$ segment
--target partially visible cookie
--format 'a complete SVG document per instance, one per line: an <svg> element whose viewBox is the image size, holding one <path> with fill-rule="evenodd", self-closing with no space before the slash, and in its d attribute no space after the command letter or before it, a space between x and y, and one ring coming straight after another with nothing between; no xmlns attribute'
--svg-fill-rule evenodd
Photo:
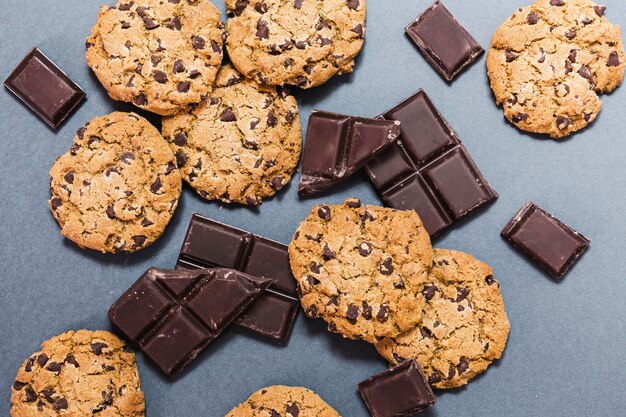
<svg viewBox="0 0 626 417"><path fill-rule="evenodd" d="M310 214L300 225L289 246L290 263L293 274L298 283L302 306L308 316L321 318L328 322L328 329L353 339L362 339L373 343L384 337L393 337L413 327L420 318L418 314L425 302L422 289L428 278L428 272L432 262L432 249L429 236L415 210L403 211L375 206L365 206L357 199L349 199L342 205L323 205L313 207Z"/></svg>
<svg viewBox="0 0 626 417"><path fill-rule="evenodd" d="M433 266L423 291L426 302L422 309L411 313L418 318L417 326L397 337L386 339L376 344L376 348L386 359L395 364L407 359L414 359L419 363L432 386L436 388L450 388L462 386L487 368L493 360L500 358L505 347L510 328L499 284L493 277L491 267L469 255L461 252L435 248Z"/></svg>
<svg viewBox="0 0 626 417"><path fill-rule="evenodd" d="M288 84L303 88L309 88L322 84L334 75L352 72L355 59L362 47L365 33L366 0L226 0L229 17L226 24L228 33L227 46L229 57L236 68L246 76L254 79L263 84L280 85Z"/></svg>
<svg viewBox="0 0 626 417"><path fill-rule="evenodd" d="M229 412L225 417L340 417L340 415L321 398L314 392L306 388L300 387L278 386L271 386L257 391L251 395L248 399Z"/></svg>
<svg viewBox="0 0 626 417"><path fill-rule="evenodd" d="M134 354L125 350L124 342L110 332L81 330L76 332L69 331L44 342L40 351L35 353L23 363L18 372L11 391L11 417L42 417L57 416L90 417L96 415L104 417L144 417L144 396L141 390L139 376Z"/></svg>
<svg viewBox="0 0 626 417"><path fill-rule="evenodd" d="M264 86L245 78L227 63L219 71L213 91L206 100L173 116L163 118L162 132L175 154L183 178L203 197L209 200L218 199L227 202L236 202L249 205L259 205L263 199L271 196L288 184L299 160L302 143L302 134L296 99L281 89L271 86Z"/></svg>
<svg viewBox="0 0 626 417"><path fill-rule="evenodd" d="M531 132L547 134L554 138L561 138L581 129L593 121L600 111L602 103L597 95L611 91L620 85L624 77L625 55L619 26L610 23L604 15L606 8L587 0L537 0L533 5L517 10L495 32L487 57L487 68L492 88L498 105L502 105L507 119L520 129Z"/></svg>
<svg viewBox="0 0 626 417"><path fill-rule="evenodd" d="M49 205L54 216L60 225L62 234L80 246L104 252L134 252L151 244L163 233L177 206L182 187L180 175L176 166L173 153L159 132L148 121L134 113L115 112L109 115L96 118L78 130L69 151L57 159L50 171L50 189L52 194Z"/></svg>
<svg viewBox="0 0 626 417"><path fill-rule="evenodd" d="M220 21L220 11L208 0L183 1L179 0L119 0L115 7L101 6L98 20L86 42L86 61L113 99L132 103L146 110L163 115L172 114L185 105L198 102L209 93L222 61L223 25Z"/></svg>

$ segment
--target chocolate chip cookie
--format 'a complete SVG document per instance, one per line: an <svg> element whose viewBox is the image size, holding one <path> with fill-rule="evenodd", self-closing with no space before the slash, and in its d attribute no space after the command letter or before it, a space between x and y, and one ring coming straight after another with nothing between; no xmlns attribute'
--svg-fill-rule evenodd
<svg viewBox="0 0 626 417"><path fill-rule="evenodd" d="M365 206L357 199L348 199L343 205L315 206L297 230L289 247L291 269L298 284L302 307L309 317L319 317L327 321L329 330L340 333L346 338L361 339L373 343L384 337L394 337L412 328L421 319L415 312L421 310L426 301L422 293L423 285L427 282L429 269L432 263L432 249L429 236L415 211L402 211L374 206Z"/></svg>
<svg viewBox="0 0 626 417"><path fill-rule="evenodd" d="M255 392L245 401L229 412L225 417L340 417L340 415L315 393L307 388L300 387L278 386L271 386Z"/></svg>
<svg viewBox="0 0 626 417"><path fill-rule="evenodd" d="M69 151L57 159L50 172L51 179L50 188L52 194L49 205L54 216L60 225L62 234L82 247L107 252L132 252L147 247L161 235L169 222L177 206L182 186L181 178L171 150L156 128L143 118L133 113L116 112L109 115L96 118L78 130Z"/></svg>
<svg viewBox="0 0 626 417"><path fill-rule="evenodd" d="M547 134L554 138L561 138L583 128L596 118L603 104L597 95L612 91L621 84L624 76L625 55L619 26L610 23L605 16L605 8L588 0L537 0L533 5L519 9L499 27L494 35L487 58L487 68L492 88L498 105L502 105L507 119L520 129L531 132Z"/></svg>
<svg viewBox="0 0 626 417"><path fill-rule="evenodd" d="M288 184L300 157L302 134L296 99L279 88L261 85L244 77L227 63L220 69L213 91L205 101L173 116L163 118L163 134L174 152L183 178L203 197L209 200L219 199L225 202L236 202L249 205L259 205L264 198L271 196Z"/></svg>
<svg viewBox="0 0 626 417"><path fill-rule="evenodd" d="M210 90L222 61L223 53L222 47L224 32L218 9L207 0L120 0L115 7L101 6L98 20L86 42L86 61L113 99L132 103L141 108L163 115L171 114L187 104L199 102Z"/></svg>
<svg viewBox="0 0 626 417"><path fill-rule="evenodd" d="M86 416L144 417L144 396L141 390L139 376L134 354L125 350L124 342L109 332L81 330L67 332L46 341L41 345L41 351L35 353L23 363L18 372L11 391L11 417Z"/></svg>
<svg viewBox="0 0 626 417"><path fill-rule="evenodd" d="M431 385L436 388L450 388L462 386L477 375L486 370L493 360L500 358L505 347L510 328L498 282L493 277L491 267L469 255L461 252L442 249L435 249L432 269L422 293L426 301L421 310L411 313L418 318L417 326L395 338L388 338L375 345L379 353L394 364L407 359L415 359L421 366Z"/></svg>
<svg viewBox="0 0 626 417"><path fill-rule="evenodd" d="M263 84L280 85L290 84L304 89L320 85L336 74L348 73L353 70L355 59L362 47L365 33L366 0L226 0L229 17L226 24L229 35L227 42L228 55L236 68L246 76L255 79Z"/></svg>

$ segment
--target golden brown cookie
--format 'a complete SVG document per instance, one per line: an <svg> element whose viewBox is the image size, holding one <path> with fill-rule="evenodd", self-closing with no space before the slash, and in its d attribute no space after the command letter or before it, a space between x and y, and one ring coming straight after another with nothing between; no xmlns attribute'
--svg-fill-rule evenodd
<svg viewBox="0 0 626 417"><path fill-rule="evenodd" d="M208 0L183 1L179 0L119 0L115 7L101 6L98 20L86 42L86 61L113 99L132 103L141 108L163 115L172 114L185 105L198 102L209 93L222 61L223 26L218 9Z"/></svg>
<svg viewBox="0 0 626 417"><path fill-rule="evenodd" d="M547 134L554 138L561 138L583 128L597 117L602 105L598 95L611 91L620 85L624 76L625 55L619 26L610 23L604 15L606 9L588 0L537 0L533 5L519 9L496 30L487 57L487 68L492 88L498 105L502 105L507 119L520 129L531 132Z"/></svg>
<svg viewBox="0 0 626 417"><path fill-rule="evenodd" d="M183 178L203 197L209 200L218 199L227 202L236 202L249 205L259 205L263 199L271 196L288 184L299 160L302 143L302 134L297 105L294 97L275 87L258 85L255 81L245 78L227 63L220 69L213 91L205 101L173 116L163 118L162 132L175 154Z"/></svg>
<svg viewBox="0 0 626 417"><path fill-rule="evenodd" d="M510 328L498 282L493 278L492 269L484 263L465 253L442 249L435 249L432 269L422 293L426 301L421 310L411 313L419 319L415 327L395 338L388 338L375 345L379 353L391 362L395 364L407 359L415 359L421 366L431 385L436 388L451 388L465 385L471 379L486 370L493 360L500 358L505 347Z"/></svg>
<svg viewBox="0 0 626 417"><path fill-rule="evenodd" d="M415 210L403 211L375 206L365 206L357 199L349 199L342 205L323 205L313 207L309 216L300 224L289 247L290 265L301 295L301 304L308 316L321 318L328 322L329 330L340 333L348 338L365 340L373 343L384 337L394 337L413 327L420 318L415 312L421 310L425 302L422 292L432 261L432 249L429 236Z"/></svg>
<svg viewBox="0 0 626 417"><path fill-rule="evenodd" d="M355 59L362 47L365 33L366 0L226 0L229 17L226 24L228 33L227 48L229 57L236 68L246 76L254 79L263 84L280 85L288 84L303 88L309 88L322 84L334 75L352 72Z"/></svg>
<svg viewBox="0 0 626 417"><path fill-rule="evenodd" d="M225 417L340 417L340 415L321 398L314 392L306 388L300 387L278 386L271 386L257 391L251 395L248 399L229 412Z"/></svg>
<svg viewBox="0 0 626 417"><path fill-rule="evenodd" d="M105 417L144 417L144 396L141 390L139 376L134 354L125 350L124 342L109 332L81 330L66 332L43 343L40 351L35 353L23 363L18 372L11 393L11 417L44 417L57 416L90 417L95 415Z"/></svg>
<svg viewBox="0 0 626 417"><path fill-rule="evenodd" d="M78 130L69 151L57 159L50 172L51 179L50 188L52 194L49 204L54 216L60 225L62 234L80 246L104 252L132 252L146 247L152 243L163 233L177 206L182 187L180 175L176 166L173 153L159 132L148 121L134 113L115 112L109 115L95 118L84 127Z"/></svg>

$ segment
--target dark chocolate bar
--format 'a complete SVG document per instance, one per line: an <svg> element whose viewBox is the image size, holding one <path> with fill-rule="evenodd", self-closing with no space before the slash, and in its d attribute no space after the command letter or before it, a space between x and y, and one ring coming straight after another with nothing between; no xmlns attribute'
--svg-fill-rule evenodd
<svg viewBox="0 0 626 417"><path fill-rule="evenodd" d="M364 381L358 385L359 392L373 417L408 417L429 408L436 403L436 399L421 369L414 360L407 360L392 368L384 371Z"/></svg>
<svg viewBox="0 0 626 417"><path fill-rule="evenodd" d="M522 207L502 230L501 235L529 258L536 262L554 277L561 279L589 246L590 240L533 203L529 202Z"/></svg>
<svg viewBox="0 0 626 417"><path fill-rule="evenodd" d="M296 290L296 282L291 273L287 246L211 220L194 213L189 226L176 267L188 269L212 267L222 267L235 269L249 274L272 279L274 283L234 322L238 325L283 343L289 338L298 309L299 301Z"/></svg>
<svg viewBox="0 0 626 417"><path fill-rule="evenodd" d="M427 231L433 236L490 202L496 199L498 195L481 173L454 131L437 110L423 90L419 91L381 116L387 119L400 120L402 133L398 141L383 151L381 155L368 163L365 169L385 204L396 209L414 209L420 216Z"/></svg>
<svg viewBox="0 0 626 417"><path fill-rule="evenodd" d="M469 33L440 1L436 2L404 29L406 33L410 36L425 58L443 78L449 82L458 74L471 64L485 51Z"/></svg>
<svg viewBox="0 0 626 417"><path fill-rule="evenodd" d="M270 284L271 280L242 273L231 269L179 270L162 270L150 267L113 305L108 312L109 319L130 339L137 343L145 354L149 356L164 372L170 375L179 372L187 365L237 317L250 305L255 301Z"/></svg>
<svg viewBox="0 0 626 417"><path fill-rule="evenodd" d="M302 173L300 182L298 186L298 194L302 197L307 197L327 190L351 175L362 167L370 160L395 141L400 133L399 122L350 116L314 110L309 119L302 161Z"/></svg>
<svg viewBox="0 0 626 417"><path fill-rule="evenodd" d="M35 47L26 56L4 82L4 85L35 113L55 130L82 101L85 97L84 91L39 50Z"/></svg>

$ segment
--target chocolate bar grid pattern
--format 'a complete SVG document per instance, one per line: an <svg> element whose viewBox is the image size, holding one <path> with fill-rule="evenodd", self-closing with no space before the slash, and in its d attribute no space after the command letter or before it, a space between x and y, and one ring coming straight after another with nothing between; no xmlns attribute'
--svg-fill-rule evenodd
<svg viewBox="0 0 626 417"><path fill-rule="evenodd" d="M176 265L176 269L195 269L215 267L231 268L252 275L272 279L273 283L240 317L235 320L235 324L284 343L289 337L300 304L296 288L296 282L291 273L289 264L288 249L285 245L209 219L195 213L192 218ZM259 325L260 318L255 319L254 314L265 316L263 326L272 328L272 331ZM270 315L267 309L262 309L263 305L270 306L276 313Z"/></svg>
<svg viewBox="0 0 626 417"><path fill-rule="evenodd" d="M400 120L401 124L402 134L397 142L385 150L383 154L367 165L366 170L371 181L386 205L399 209L415 209L420 216L426 229L432 237L499 196L484 178L478 168L454 131L439 113L423 90L418 92L379 117L389 119ZM431 128L442 130L437 142L419 143L406 139L406 129L410 129L411 123L410 118L418 118L420 114L411 114L411 106L419 106L421 111L428 109L429 116L438 123ZM384 172L385 166L394 168L391 172ZM459 184L464 184L466 188L459 188Z"/></svg>

